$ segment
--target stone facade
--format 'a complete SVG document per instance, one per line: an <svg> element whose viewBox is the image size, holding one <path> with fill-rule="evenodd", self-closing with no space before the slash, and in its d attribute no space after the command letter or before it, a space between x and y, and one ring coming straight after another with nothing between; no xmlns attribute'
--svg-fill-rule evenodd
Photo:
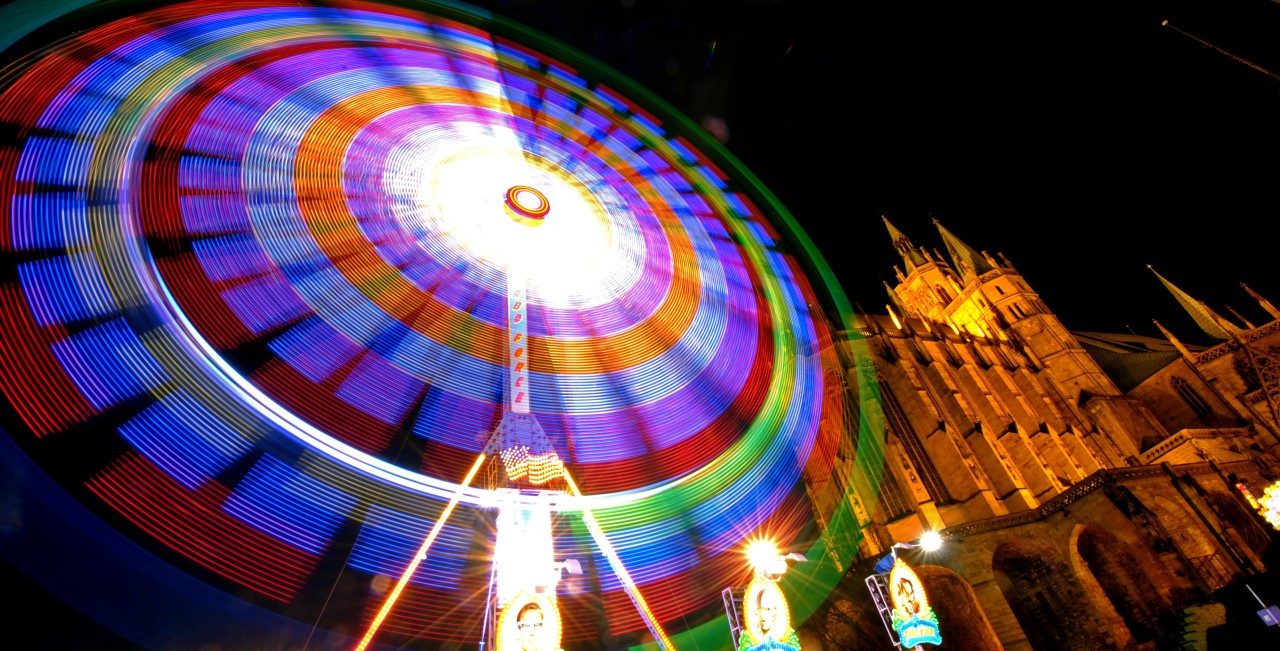
<svg viewBox="0 0 1280 651"><path fill-rule="evenodd" d="M933 556L912 548L910 559L931 591L952 649L1066 650L1184 648L1184 614L1207 603L1233 584L1262 575L1275 533L1248 505L1236 484L1243 481L1257 491L1280 477L1276 412L1280 399L1280 312L1255 294L1273 321L1259 325L1231 323L1169 286L1218 343L1208 348L1188 346L1169 333L1166 340L1070 332L1005 257L976 251L938 224L947 255L918 247L886 220L891 240L903 258L882 314L858 314L859 328L844 337L849 367L844 386L859 415L849 446L883 446L883 476L852 465L858 455L840 452L850 462L823 489L844 491L863 527L858 556L842 588L807 625L809 638L823 648L884 648L890 639L862 585L870 567L898 542L915 541L926 531L941 531L947 545Z"/></svg>

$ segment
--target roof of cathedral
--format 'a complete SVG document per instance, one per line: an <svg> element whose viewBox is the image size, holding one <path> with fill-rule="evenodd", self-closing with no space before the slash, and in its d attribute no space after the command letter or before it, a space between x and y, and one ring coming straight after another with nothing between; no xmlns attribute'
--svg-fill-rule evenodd
<svg viewBox="0 0 1280 651"><path fill-rule="evenodd" d="M961 240L945 228L935 218L934 223L941 235L950 257L953 266L958 270L964 266L968 266L977 276L995 269L984 256Z"/></svg>
<svg viewBox="0 0 1280 651"><path fill-rule="evenodd" d="M897 310L898 314L903 318L907 318L908 312L897 295L886 281L881 281L884 285L887 295L890 301L890 307Z"/></svg>
<svg viewBox="0 0 1280 651"><path fill-rule="evenodd" d="M1073 331L1072 333L1082 344L1119 353L1173 352L1178 353L1177 349L1167 339L1133 334ZM1186 347L1193 352L1199 352L1205 350L1205 346L1187 345Z"/></svg>
<svg viewBox="0 0 1280 651"><path fill-rule="evenodd" d="M883 214L882 218L888 231L893 244L895 248L902 256L904 261L908 266L908 272L913 268L925 265L927 261L911 242L908 237L896 228Z"/></svg>
<svg viewBox="0 0 1280 651"><path fill-rule="evenodd" d="M1217 341L1223 341L1229 339L1232 335L1227 328L1229 327L1238 332L1238 328L1229 323L1202 302L1195 299L1160 275L1151 265L1147 265L1160 281L1192 318L1199 327L1211 338Z"/></svg>
<svg viewBox="0 0 1280 651"><path fill-rule="evenodd" d="M1072 332L1074 336L1122 391L1128 391L1147 379L1178 358L1180 354L1168 340L1132 334L1122 334L1091 332ZM1187 349L1197 353L1205 347L1187 345Z"/></svg>

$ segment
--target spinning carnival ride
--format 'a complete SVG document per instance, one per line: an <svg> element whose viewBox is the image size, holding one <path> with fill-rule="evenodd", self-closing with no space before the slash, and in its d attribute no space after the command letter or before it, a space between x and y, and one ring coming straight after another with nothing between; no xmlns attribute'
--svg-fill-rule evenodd
<svg viewBox="0 0 1280 651"><path fill-rule="evenodd" d="M792 608L797 621L817 606L853 555L858 521L846 493L860 481L846 467L879 472L879 441L863 427L854 464L837 463L855 432L833 329L852 329L850 308L812 244L754 176L687 119L616 73L560 43L463 3L205 2L119 3L48 5L10 48L0 88L0 241L6 274L0 287L0 383L6 528L0 554L44 587L121 636L149 648L431 648L500 642L520 594L550 606L563 647L718 648L727 634L719 591L742 578L742 550L754 538L768 537L809 555Z"/></svg>

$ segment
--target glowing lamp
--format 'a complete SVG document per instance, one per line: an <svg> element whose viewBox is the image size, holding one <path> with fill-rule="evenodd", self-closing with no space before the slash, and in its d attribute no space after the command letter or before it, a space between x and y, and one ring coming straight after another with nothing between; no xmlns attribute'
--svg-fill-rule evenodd
<svg viewBox="0 0 1280 651"><path fill-rule="evenodd" d="M759 540L750 544L746 552L750 564L758 573L776 567L780 559L776 546L772 541L766 540ZM785 560L782 565L785 571Z"/></svg>
<svg viewBox="0 0 1280 651"><path fill-rule="evenodd" d="M902 324L897 315L894 311L890 306L886 304L886 308L888 313L896 327L900 330L902 329Z"/></svg>
<svg viewBox="0 0 1280 651"><path fill-rule="evenodd" d="M920 548L928 552L936 551L941 548L943 543L942 538L936 531L927 531L921 536L919 544Z"/></svg>
<svg viewBox="0 0 1280 651"><path fill-rule="evenodd" d="M1263 516L1275 529L1280 530L1280 480L1265 488L1262 498L1257 499L1257 508Z"/></svg>

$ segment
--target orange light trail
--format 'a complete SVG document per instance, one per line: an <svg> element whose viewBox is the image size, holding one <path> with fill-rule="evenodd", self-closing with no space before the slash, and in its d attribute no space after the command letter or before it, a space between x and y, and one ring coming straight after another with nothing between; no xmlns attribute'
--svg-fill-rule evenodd
<svg viewBox="0 0 1280 651"><path fill-rule="evenodd" d="M371 623L368 630L354 651L364 651L369 644L421 561L425 559L427 552L458 502L459 498L456 493L434 525L394 588L389 595L378 613ZM478 457L461 484L460 489L468 486L475 476L484 462L486 455L482 453Z"/></svg>
<svg viewBox="0 0 1280 651"><path fill-rule="evenodd" d="M1280 81L1280 76L1275 73L1252 62L1242 58L1207 41L1170 24L1168 20L1163 20L1161 25L1166 26L1180 34L1195 41L1205 47L1213 50L1231 59L1265 75L1273 80Z"/></svg>
<svg viewBox="0 0 1280 651"><path fill-rule="evenodd" d="M603 530L589 510L583 509L582 514L584 522L612 566L620 581L635 604L647 626L656 638L661 649L675 651L675 647L658 622L656 617L645 601L638 588L623 565L621 559L608 541ZM566 470L563 475L573 495L581 497L582 495Z"/></svg>

